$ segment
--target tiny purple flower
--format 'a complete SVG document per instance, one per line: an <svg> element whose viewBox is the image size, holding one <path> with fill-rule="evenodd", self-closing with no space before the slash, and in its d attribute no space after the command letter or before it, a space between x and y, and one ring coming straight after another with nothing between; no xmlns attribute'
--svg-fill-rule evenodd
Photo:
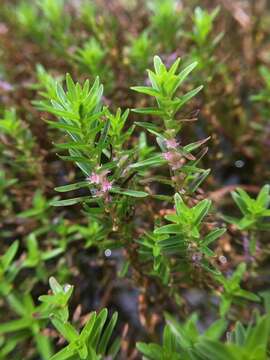
<svg viewBox="0 0 270 360"><path fill-rule="evenodd" d="M170 166L173 170L176 170L182 167L183 165L183 158L181 154L176 151L167 151L169 152L164 152L163 155L164 159L167 160Z"/></svg>
<svg viewBox="0 0 270 360"><path fill-rule="evenodd" d="M87 176L87 180L92 184L100 184L101 182L101 177L100 175L96 173L92 173L88 178Z"/></svg>
<svg viewBox="0 0 270 360"><path fill-rule="evenodd" d="M175 155L171 152L165 152L161 155L163 155L164 159L168 161L172 161L174 156Z"/></svg>
<svg viewBox="0 0 270 360"><path fill-rule="evenodd" d="M112 186L112 184L109 180L105 179L105 181L104 179L101 185L101 191L104 192L109 192L107 191L111 190Z"/></svg>
<svg viewBox="0 0 270 360"><path fill-rule="evenodd" d="M199 264L202 259L202 254L199 252L195 252L192 256L192 260L195 264Z"/></svg>
<svg viewBox="0 0 270 360"><path fill-rule="evenodd" d="M166 140L165 142L168 149L176 149L179 145L179 143L175 140L177 139L168 139L170 140Z"/></svg>

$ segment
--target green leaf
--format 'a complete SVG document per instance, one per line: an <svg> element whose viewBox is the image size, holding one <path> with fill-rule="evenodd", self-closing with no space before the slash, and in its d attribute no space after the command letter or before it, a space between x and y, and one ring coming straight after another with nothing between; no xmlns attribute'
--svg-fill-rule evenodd
<svg viewBox="0 0 270 360"><path fill-rule="evenodd" d="M269 341L270 330L269 313L268 316L264 316L260 319L258 323L252 331L250 331L246 340L246 346L249 351L251 351L257 347L259 345L263 346L264 347L264 351L266 352L267 346L268 341Z"/></svg>
<svg viewBox="0 0 270 360"><path fill-rule="evenodd" d="M231 192L231 194L234 200L241 211L244 215L249 214L249 213L246 202L243 199L236 191L232 191L234 192Z"/></svg>
<svg viewBox="0 0 270 360"><path fill-rule="evenodd" d="M140 198L147 197L148 195L148 193L142 191L138 191L129 189L123 189L115 187L113 187L110 191L111 193L115 193L125 195L132 197L136 197Z"/></svg>
<svg viewBox="0 0 270 360"><path fill-rule="evenodd" d="M177 215L182 215L182 213L184 213L190 210L188 208L185 204L179 193L176 193L174 196L175 205L176 209Z"/></svg>
<svg viewBox="0 0 270 360"><path fill-rule="evenodd" d="M162 351L161 347L155 344L148 344L140 342L137 342L136 345L137 349L144 355L148 358L146 359L157 360L162 360L163 358Z"/></svg>
<svg viewBox="0 0 270 360"><path fill-rule="evenodd" d="M51 320L53 324L55 327L65 339L69 342L73 342L79 339L79 335L75 328L68 322L64 322L58 318L54 315L52 315L52 319Z"/></svg>
<svg viewBox="0 0 270 360"><path fill-rule="evenodd" d="M59 129L64 131L65 132L69 132L80 135L82 132L80 128L74 125L71 125L59 122L51 121L46 121L51 127Z"/></svg>
<svg viewBox="0 0 270 360"><path fill-rule="evenodd" d="M210 173L211 171L212 170L208 169L202 172L197 174L195 177L188 185L189 192L193 193L194 192L196 191L201 184L206 178Z"/></svg>
<svg viewBox="0 0 270 360"><path fill-rule="evenodd" d="M17 240L12 243L12 244L8 249L4 255L0 258L0 262L2 265L4 270L7 270L9 266L13 260L16 255L19 246L19 242Z"/></svg>
<svg viewBox="0 0 270 360"><path fill-rule="evenodd" d="M212 251L212 250L205 246L201 246L200 249L201 252L205 255L209 257L213 257L215 256L215 252Z"/></svg>
<svg viewBox="0 0 270 360"><path fill-rule="evenodd" d="M169 224L156 229L154 231L155 234L175 234L179 233L181 229L179 225L177 224Z"/></svg>
<svg viewBox="0 0 270 360"><path fill-rule="evenodd" d="M89 187L90 185L89 181L81 181L83 182L78 182L73 184L69 184L67 185L54 188L55 191L60 192L66 192L70 191L75 190L86 187Z"/></svg>
<svg viewBox="0 0 270 360"><path fill-rule="evenodd" d="M55 147L59 149L66 150L74 149L76 150L80 150L91 151L91 146L81 142L75 141L71 142L70 142L58 144L54 144Z"/></svg>
<svg viewBox="0 0 270 360"><path fill-rule="evenodd" d="M198 142L191 143L183 147L185 148L183 148L186 152L190 152L198 148L209 140L211 138L210 136L202 140L196 141Z"/></svg>
<svg viewBox="0 0 270 360"><path fill-rule="evenodd" d="M155 124L148 122L135 122L134 124L138 126L142 127L148 130L150 129L151 130L158 131L156 132L161 131L161 128Z"/></svg>
<svg viewBox="0 0 270 360"><path fill-rule="evenodd" d="M163 68L164 70L165 68L165 67L161 59L158 55L155 55L153 61L154 59L154 67L157 74L160 74Z"/></svg>
<svg viewBox="0 0 270 360"><path fill-rule="evenodd" d="M138 86L133 86L135 87L131 87L131 89L137 92L149 95L155 97L159 97L161 96L160 92L155 89L151 88L152 87Z"/></svg>
<svg viewBox="0 0 270 360"><path fill-rule="evenodd" d="M118 314L119 313L115 312L112 317L106 329L103 333L98 346L97 353L100 354L105 355L106 350L110 339L115 326L118 318Z"/></svg>
<svg viewBox="0 0 270 360"><path fill-rule="evenodd" d="M203 245L207 246L214 241L223 235L226 231L226 229L225 228L221 228L219 229L215 229L213 230L209 233L207 235L202 241Z"/></svg>
<svg viewBox="0 0 270 360"><path fill-rule="evenodd" d="M70 344L58 352L49 359L52 360L65 360L70 358L74 356L76 352L73 344Z"/></svg>
<svg viewBox="0 0 270 360"><path fill-rule="evenodd" d="M253 294L253 293L243 289L240 289L236 291L235 290L234 295L240 297L247 299L251 301L259 302L262 300L255 294Z"/></svg>
<svg viewBox="0 0 270 360"><path fill-rule="evenodd" d="M210 200L206 199L197 204L196 206L192 208L193 213L194 211L195 218L193 221L194 225L198 225L202 222L203 218L207 215L210 209L212 203Z"/></svg>
<svg viewBox="0 0 270 360"><path fill-rule="evenodd" d="M136 113L148 115L163 116L165 115L164 111L160 109L151 107L146 107L144 108L140 108L132 109L132 111Z"/></svg>
<svg viewBox="0 0 270 360"><path fill-rule="evenodd" d="M86 339L90 337L91 333L93 330L95 323L97 315L96 312L92 312L89 319L85 325L82 331L81 332L81 337L85 342L86 340Z"/></svg>
<svg viewBox="0 0 270 360"><path fill-rule="evenodd" d="M203 86L200 86L190 91L181 97L178 102L176 107L175 112L176 112L186 103L191 99L199 92L202 90Z"/></svg>
<svg viewBox="0 0 270 360"><path fill-rule="evenodd" d="M226 330L228 322L227 321L223 319L219 319L212 324L210 326L204 333L203 336L208 338L212 340L217 340L223 335Z"/></svg>
<svg viewBox="0 0 270 360"><path fill-rule="evenodd" d="M226 345L216 341L208 340L204 340L203 342L199 342L199 343L195 345L196 352L197 352L201 359L218 360L239 360L239 358L235 352L229 350L226 346Z"/></svg>
<svg viewBox="0 0 270 360"><path fill-rule="evenodd" d="M52 200L50 203L51 206L70 206L79 203L83 202L88 201L88 202L92 200L92 201L95 200L90 198L92 197L88 196L82 196L84 197L80 197L63 200Z"/></svg>
<svg viewBox="0 0 270 360"><path fill-rule="evenodd" d="M198 64L198 62L194 62L189 65L177 75L177 79L175 83L173 88L172 93L174 93L177 89L184 81L186 78L193 70Z"/></svg>
<svg viewBox="0 0 270 360"><path fill-rule="evenodd" d="M16 320L12 320L8 322L0 324L0 334L10 333L11 332L16 332L25 329L30 328L32 321L31 319L27 317L23 317L23 318Z"/></svg>
<svg viewBox="0 0 270 360"><path fill-rule="evenodd" d="M129 165L130 168L138 168L143 167L156 166L161 165L166 163L166 161L162 155L160 154L161 155L156 155L150 158L133 164Z"/></svg>
<svg viewBox="0 0 270 360"><path fill-rule="evenodd" d="M258 195L256 201L258 204L259 205L265 208L267 208L269 205L270 198L269 194L270 190L270 184L269 186L268 184L263 186Z"/></svg>

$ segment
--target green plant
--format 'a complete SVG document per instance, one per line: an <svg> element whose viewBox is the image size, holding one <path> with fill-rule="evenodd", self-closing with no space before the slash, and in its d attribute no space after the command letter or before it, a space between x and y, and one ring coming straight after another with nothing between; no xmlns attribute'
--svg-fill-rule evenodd
<svg viewBox="0 0 270 360"><path fill-rule="evenodd" d="M164 360L171 359L175 360L190 359L202 359L198 353L197 348L205 345L209 341L218 341L225 331L227 326L227 322L221 319L216 321L207 329L201 334L198 328L198 318L197 314L193 314L187 319L185 323L181 323L167 313L165 316L167 323L163 331L163 341L161 346L153 343L148 344L144 343L137 343L137 347L142 354L145 355L145 359L158 360Z"/></svg>
<svg viewBox="0 0 270 360"><path fill-rule="evenodd" d="M42 193L42 191L38 190L34 194L32 202L32 208L24 211L20 213L19 213L18 217L26 219L29 218L33 218L35 219L45 226L48 225L48 217L50 210L50 203Z"/></svg>
<svg viewBox="0 0 270 360"><path fill-rule="evenodd" d="M165 215L165 219L173 223L159 227L154 230L154 235L158 235L158 238L147 235L145 241L141 241L142 247L149 248L148 239L156 240L152 248L153 253L151 255L155 258L154 269L158 270L167 266L166 276L167 276L168 266L171 272L175 273L180 272L188 272L192 268L196 269L200 267L215 274L220 272L209 264L209 259L215 257L215 253L208 246L218 238L223 235L226 230L221 228L212 229L208 234L202 235L201 232L202 221L209 211L212 203L206 199L202 201L190 208L186 205L180 195L177 193L174 197L175 202L176 214ZM174 256L181 260L175 261ZM172 265L169 266L169 260ZM166 278L163 279L165 283Z"/></svg>
<svg viewBox="0 0 270 360"><path fill-rule="evenodd" d="M162 50L170 52L176 49L177 40L179 40L180 30L179 32L180 26L183 20L183 12L182 12L178 2L175 0L152 0L148 2L152 14L150 18L150 28L154 38L155 36L155 42L162 46Z"/></svg>
<svg viewBox="0 0 270 360"><path fill-rule="evenodd" d="M19 269L13 262L14 259L18 250L19 245L18 241L14 241L6 251L5 254L0 257L0 274L1 280L0 291L1 295L5 296L9 294L12 289L13 280L14 280L19 270Z"/></svg>
<svg viewBox="0 0 270 360"><path fill-rule="evenodd" d="M198 62L198 66L201 71L203 70L208 73L208 78L206 80L210 81L215 73L220 70L222 64L216 62L216 58L214 54L214 50L221 40L224 34L222 32L217 35L213 36L213 32L214 22L219 12L219 7L215 8L211 13L199 7L196 7L194 11L193 18L193 27L192 31L186 34L191 40L194 46L191 52L191 56L193 60Z"/></svg>
<svg viewBox="0 0 270 360"><path fill-rule="evenodd" d="M248 231L249 240L249 246L248 244L249 251L253 254L256 252L257 236L258 231L263 230L269 230L269 225L266 220L270 215L269 205L270 203L270 186L265 184L262 188L256 198L256 199L250 197L247 192L240 188L237 189L231 193L234 201L238 207L242 214L242 218L238 218L230 216L224 216L225 220L235 226L240 230Z"/></svg>
<svg viewBox="0 0 270 360"><path fill-rule="evenodd" d="M108 349L108 345L113 331L117 321L117 313L114 313L107 325L104 325L108 316L108 312L105 308L98 314L94 312L90 314L89 318L82 329L79 333L73 325L68 320L69 316L68 301L73 291L73 287L69 285L61 286L54 278L50 278L50 283L52 294L39 296L39 299L45 307L43 312L43 316L49 316L54 326L61 335L69 344L50 358L52 360L68 359L76 357L80 359L88 359L97 360L106 355L113 359L116 355L119 349L119 342L117 338Z"/></svg>
<svg viewBox="0 0 270 360"><path fill-rule="evenodd" d="M40 9L42 14L46 20L46 29L49 33L53 40L59 41L57 45L63 47L67 45L68 41L68 37L69 33L68 32L71 20L70 16L65 10L65 0L37 0L37 4Z"/></svg>
<svg viewBox="0 0 270 360"><path fill-rule="evenodd" d="M0 275L1 279L0 294L5 297L5 298L12 310L16 313L19 318L0 324L0 333L2 337L10 333L15 335L16 342L25 340L28 337L32 337L35 341L38 350L42 358L46 360L51 356L51 348L49 339L41 333L41 328L42 326L40 320L34 315L40 310L35 307L33 300L30 294L19 294L16 288L14 290L13 283L15 278L18 274L22 267L14 261L20 243L16 240L1 257L0 260ZM14 344L11 337L11 342L9 342L10 348L4 346L0 351L0 354L7 353L13 350ZM23 334L16 339L16 333L18 336L20 331Z"/></svg>
<svg viewBox="0 0 270 360"><path fill-rule="evenodd" d="M36 279L46 282L48 277L47 271L45 266L45 262L58 256L64 251L60 248L51 249L46 251L39 249L38 243L35 234L31 233L26 240L27 251L24 258L22 263L22 267L29 268L33 268L36 273Z"/></svg>
<svg viewBox="0 0 270 360"><path fill-rule="evenodd" d="M127 62L130 62L130 66L136 68L138 72L143 72L148 66L153 54L153 45L148 31L144 31L137 36L130 39L130 45L127 49Z"/></svg>
<svg viewBox="0 0 270 360"><path fill-rule="evenodd" d="M40 64L36 64L36 71L37 83L33 84L31 84L31 88L35 90L38 90L38 94L43 97L48 99L48 101L55 100L56 100L57 96L55 89L55 83L56 81L54 77L46 71L44 67ZM61 81L61 77L57 79L60 83ZM33 104L37 103L33 100Z"/></svg>
<svg viewBox="0 0 270 360"><path fill-rule="evenodd" d="M154 360L165 360L169 359L178 360L191 360L203 359L216 360L230 360L243 359L253 360L257 359L264 360L268 359L269 348L270 320L268 315L262 316L257 315L255 321L251 321L246 328L241 322L237 322L233 330L227 333L227 340L223 342L220 339L227 327L227 322L221 319L216 321L209 327L201 332L198 328L198 316L194 314L182 324L177 321L171 316L167 314L165 316L167 324L163 331L163 343L160 345L153 343L148 344L144 343L137 343L137 347L144 356L145 359Z"/></svg>
<svg viewBox="0 0 270 360"><path fill-rule="evenodd" d="M265 66L261 66L259 69L259 72L264 83L264 88L261 89L258 93L259 94L253 95L251 96L251 100L260 104L260 112L261 110L263 116L267 119L269 116L269 105L270 85L270 73L269 69Z"/></svg>
<svg viewBox="0 0 270 360"><path fill-rule="evenodd" d="M52 101L52 105L48 106L46 102L39 102L40 108L55 115L59 116L61 120L58 122L49 121L50 125L63 131L69 135L70 141L66 143L56 145L57 148L63 150L69 149L69 156L61 156L61 158L75 162L87 177L86 180L78 183L56 188L58 192L64 192L85 187L91 189L92 196L86 196L69 200L57 201L52 203L56 205L71 205L82 201L89 202L95 202L100 203L107 199L109 193L122 194L134 197L144 197L148 195L145 192L127 189L122 189L116 185L122 175L123 168L119 167L113 176L107 176L107 174L117 168L117 160L109 161L113 157L110 153L110 142L117 142L121 133L121 138L127 136L122 131L124 122L128 113L125 113L122 117L118 111L116 120L120 115L122 120L114 125L110 126L114 118L102 104L101 100L103 89L97 78L90 89L88 79L82 88L78 83L76 85L68 74L66 78L67 90L66 94L60 85L56 83L57 101ZM126 154L131 157L131 152L123 150L119 151L116 145L116 150L115 155L119 158ZM106 160L104 164L100 163L104 154ZM127 161L125 160L122 166L126 165Z"/></svg>
<svg viewBox="0 0 270 360"><path fill-rule="evenodd" d="M10 179L7 178L5 171L4 171L0 169L0 206L4 208L3 211L11 211L13 207L12 201L10 201L10 199L8 191L13 185L17 183L18 180L14 178Z"/></svg>
<svg viewBox="0 0 270 360"><path fill-rule="evenodd" d="M88 73L93 80L96 76L100 77L101 81L105 82L108 86L108 91L112 87L113 75L112 71L106 64L105 60L107 57L106 51L100 43L95 38L91 38L91 39L84 43L82 47L77 49L77 50L73 57L76 62L77 62L84 72Z"/></svg>
<svg viewBox="0 0 270 360"><path fill-rule="evenodd" d="M246 271L246 263L241 263L233 273L230 277L227 278L221 275L217 276L217 280L222 284L222 292L220 306L220 314L223 318L226 314L230 308L232 302L237 301L237 299L242 298L252 301L260 301L260 298L256 295L248 291L241 288L240 283Z"/></svg>
<svg viewBox="0 0 270 360"><path fill-rule="evenodd" d="M44 22L40 20L37 6L30 6L28 1L23 0L19 2L15 9L15 14L20 30L28 36L32 38L36 41L43 42L44 40Z"/></svg>
<svg viewBox="0 0 270 360"><path fill-rule="evenodd" d="M3 153L6 157L2 160L12 167L15 173L20 172L26 168L29 173L33 175L39 171L39 160L35 157L33 152L36 145L36 142L34 137L30 130L22 120L17 117L15 109L5 110L3 116L0 120L0 134L4 135L5 143L5 147Z"/></svg>

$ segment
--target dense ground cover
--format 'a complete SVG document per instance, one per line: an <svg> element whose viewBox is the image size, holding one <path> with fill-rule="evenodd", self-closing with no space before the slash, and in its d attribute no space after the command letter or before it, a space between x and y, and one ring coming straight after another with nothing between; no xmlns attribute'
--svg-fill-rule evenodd
<svg viewBox="0 0 270 360"><path fill-rule="evenodd" d="M244 1L104 0L29 0L3 1L0 5L0 196L0 359L110 359L261 360L269 358L270 315L269 269L270 191L269 177L270 113L270 52L269 41L270 9L267 1Z"/></svg>

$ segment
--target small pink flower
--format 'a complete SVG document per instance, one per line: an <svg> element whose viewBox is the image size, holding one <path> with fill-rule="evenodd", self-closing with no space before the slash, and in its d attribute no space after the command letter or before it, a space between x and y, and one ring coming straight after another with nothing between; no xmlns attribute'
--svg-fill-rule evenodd
<svg viewBox="0 0 270 360"><path fill-rule="evenodd" d="M168 161L172 161L174 157L174 153L170 152L165 152L161 155L163 155L164 159Z"/></svg>
<svg viewBox="0 0 270 360"><path fill-rule="evenodd" d="M6 91L7 92L13 90L13 86L7 82L2 80L0 80L0 90Z"/></svg>
<svg viewBox="0 0 270 360"><path fill-rule="evenodd" d="M184 162L183 162L184 160L181 154L176 151L171 151L163 153L163 155L164 159L168 161L169 164L172 169L172 170L176 170L182 167Z"/></svg>
<svg viewBox="0 0 270 360"><path fill-rule="evenodd" d="M109 192L107 191L111 190L112 186L112 184L109 180L105 179L105 181L104 179L101 185L101 191L104 192Z"/></svg>
<svg viewBox="0 0 270 360"><path fill-rule="evenodd" d="M94 184L96 185L95 189L91 189L93 196L98 197L103 197L107 199L108 200L109 199L108 194L109 190L111 190L112 186L112 182L110 182L107 178L108 170L107 170L100 173L95 173L93 172L90 176L86 178L90 183L90 184Z"/></svg>
<svg viewBox="0 0 270 360"><path fill-rule="evenodd" d="M176 139L168 139L170 140L166 140L165 142L168 149L175 149L179 146L179 142L176 141Z"/></svg>
<svg viewBox="0 0 270 360"><path fill-rule="evenodd" d="M195 264L199 264L202 259L202 254L199 252L195 252L192 256L192 260Z"/></svg>
<svg viewBox="0 0 270 360"><path fill-rule="evenodd" d="M101 182L101 175L100 175L96 173L92 173L88 178L87 176L87 180L92 184L100 184Z"/></svg>

